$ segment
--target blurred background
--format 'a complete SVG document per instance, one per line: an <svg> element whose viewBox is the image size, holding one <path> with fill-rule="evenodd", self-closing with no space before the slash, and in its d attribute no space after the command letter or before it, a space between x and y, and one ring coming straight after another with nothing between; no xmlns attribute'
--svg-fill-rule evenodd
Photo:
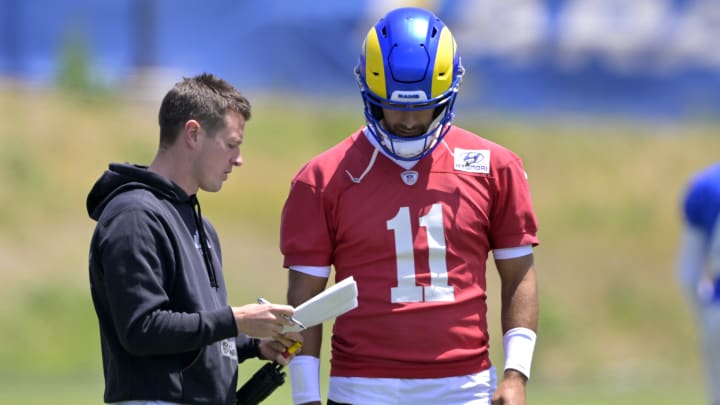
<svg viewBox="0 0 720 405"><path fill-rule="evenodd" d="M210 71L232 82L251 99L254 109L243 147L245 163L218 194L201 194L204 215L214 222L222 241L231 304L252 303L258 295L283 303L287 282L278 246L279 215L292 176L307 160L363 125L361 98L352 72L366 31L385 11L410 4L431 9L452 28L466 72L456 106L457 124L513 149L525 162L540 224L541 246L535 250L540 289L541 321L529 393L531 404L704 404L705 398L695 322L674 277L680 219L679 202L689 176L718 159L720 95L720 4L714 0L578 0L312 1L64 0L0 0L0 298L0 404L102 404L103 385L98 332L87 283L87 251L94 224L85 212L86 193L110 161L149 163L158 145L157 112L162 95L181 77ZM502 365L502 340L499 330L498 281L493 265L488 266L492 359ZM270 404L290 404L288 383L266 402ZM263 364L254 360L242 364L241 382ZM327 375L328 349L325 344L322 375Z"/></svg>

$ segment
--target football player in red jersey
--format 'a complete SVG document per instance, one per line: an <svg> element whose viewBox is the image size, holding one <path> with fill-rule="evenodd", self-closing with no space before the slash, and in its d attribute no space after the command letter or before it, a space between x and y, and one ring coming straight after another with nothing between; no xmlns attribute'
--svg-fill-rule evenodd
<svg viewBox="0 0 720 405"><path fill-rule="evenodd" d="M520 158L508 149L451 124L455 100L463 73L454 37L442 21L432 13L418 8L399 8L385 15L368 31L356 69L367 125L307 163L295 176L282 212L281 249L289 272L288 303L297 306L325 289L333 267L336 282L353 275L358 287L358 307L336 319L333 329L328 404L523 404L535 342L538 312L536 280L532 248L538 244L536 217L533 210L526 175ZM320 404L319 361L323 327L317 326L304 331L304 352L290 363L294 404ZM498 385L489 357L486 293L486 262L491 251L501 279L502 325L506 353L503 376Z"/></svg>

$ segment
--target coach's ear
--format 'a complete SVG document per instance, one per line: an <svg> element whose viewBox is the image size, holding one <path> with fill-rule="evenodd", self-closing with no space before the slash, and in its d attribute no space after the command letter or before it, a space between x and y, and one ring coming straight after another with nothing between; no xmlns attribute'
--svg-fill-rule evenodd
<svg viewBox="0 0 720 405"><path fill-rule="evenodd" d="M185 142L186 146L192 150L194 150L198 147L199 139L199 133L201 130L201 125L197 120L191 119L186 122L182 130L181 136L184 143Z"/></svg>

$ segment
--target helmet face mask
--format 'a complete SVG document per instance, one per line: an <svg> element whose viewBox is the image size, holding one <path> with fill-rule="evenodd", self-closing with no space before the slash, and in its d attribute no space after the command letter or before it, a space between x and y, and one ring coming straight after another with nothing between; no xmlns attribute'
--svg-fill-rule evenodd
<svg viewBox="0 0 720 405"><path fill-rule="evenodd" d="M359 62L355 70L356 77L360 86L368 129L387 154L398 160L415 161L431 153L449 130L454 116L454 103L464 70L461 65L454 38L442 21L430 12L417 8L401 8L390 12L371 28L364 42ZM413 111L431 109L435 109L434 120L424 134L410 138L394 135L382 126L383 109Z"/></svg>

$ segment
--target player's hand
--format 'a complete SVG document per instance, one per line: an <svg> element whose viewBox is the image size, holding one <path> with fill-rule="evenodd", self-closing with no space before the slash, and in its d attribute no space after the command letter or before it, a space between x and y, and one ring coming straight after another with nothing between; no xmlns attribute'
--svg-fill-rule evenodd
<svg viewBox="0 0 720 405"><path fill-rule="evenodd" d="M525 386L527 379L521 372L509 369L504 372L503 379L497 388L492 398L492 405L525 405L526 403Z"/></svg>
<svg viewBox="0 0 720 405"><path fill-rule="evenodd" d="M303 337L300 333L290 332L286 334L279 335L277 339L261 339L258 346L260 352L261 358L277 362L283 365L287 365L292 358L300 352L303 340Z"/></svg>
<svg viewBox="0 0 720 405"><path fill-rule="evenodd" d="M294 311L293 307L288 305L272 304L250 304L238 307L232 307L232 310L238 331L246 335L257 338L269 338L278 339L285 326L293 326L293 323L287 318L293 315Z"/></svg>

